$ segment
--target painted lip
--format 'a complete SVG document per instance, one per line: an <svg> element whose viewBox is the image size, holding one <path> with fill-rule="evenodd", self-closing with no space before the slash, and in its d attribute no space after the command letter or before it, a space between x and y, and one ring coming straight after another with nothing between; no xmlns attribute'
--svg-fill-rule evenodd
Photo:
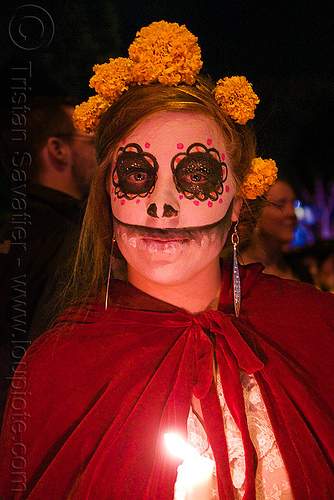
<svg viewBox="0 0 334 500"><path fill-rule="evenodd" d="M143 236L140 238L147 242L167 243L171 243L175 242L178 243L184 243L189 242L191 238L180 237L173 235L167 236L166 234L166 237Z"/></svg>
<svg viewBox="0 0 334 500"><path fill-rule="evenodd" d="M185 247L190 245L195 241L191 239L179 238L165 238L139 237L138 246L140 249L146 251L150 254L164 256L169 257L167 258L173 257Z"/></svg>
<svg viewBox="0 0 334 500"><path fill-rule="evenodd" d="M176 241L178 242L183 241L187 241L194 238L194 235L198 233L199 229L197 228L174 228L176 229L169 228L165 229L155 228L149 228L141 226L134 226L132 229L136 235L143 239L148 240L153 240L163 242Z"/></svg>

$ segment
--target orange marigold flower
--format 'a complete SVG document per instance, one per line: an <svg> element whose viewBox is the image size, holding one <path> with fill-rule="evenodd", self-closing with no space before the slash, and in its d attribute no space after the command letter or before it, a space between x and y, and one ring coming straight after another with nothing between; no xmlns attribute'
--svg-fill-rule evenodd
<svg viewBox="0 0 334 500"><path fill-rule="evenodd" d="M137 32L134 42L129 46L129 58L122 58L110 59L108 63L94 66L95 75L90 79L90 86L95 89L98 95L82 105L75 115L76 127L82 130L94 129L99 121L101 115L113 102L133 85L149 84L158 82L168 86L175 86L181 83L193 85L202 67L201 52L197 42L197 38L183 25L162 21L153 23ZM254 117L254 111L259 101L250 84L243 75L220 79L214 91L215 98L219 105L238 123L245 124L247 120Z"/></svg>
<svg viewBox="0 0 334 500"><path fill-rule="evenodd" d="M137 32L136 38L129 48L129 55L135 64L133 70L134 78L137 84L148 84L158 82L169 86L176 85L183 82L192 85L195 81L198 74L202 66L201 55L201 51L197 43L197 38L183 25L181 26L177 23L170 23L163 21L155 22Z"/></svg>
<svg viewBox="0 0 334 500"><path fill-rule="evenodd" d="M110 104L111 103L98 95L96 95L89 98L88 101L76 106L73 114L72 119L74 127L84 133L94 132L100 120L102 114L109 108Z"/></svg>
<svg viewBox="0 0 334 500"><path fill-rule="evenodd" d="M229 115L239 124L243 125L250 119L254 118L254 112L256 105L260 102L258 97L254 92L251 85L244 76L233 76L231 77L226 77L218 81L214 93L216 100L226 112Z"/></svg>
<svg viewBox="0 0 334 500"><path fill-rule="evenodd" d="M121 58L111 59L110 58L109 63L105 63L101 65L96 64L93 68L95 75L90 80L90 87L94 88L99 95L107 99L111 103L125 91L128 89L133 79L133 75L132 71L133 67L133 63L129 58Z"/></svg>
<svg viewBox="0 0 334 500"><path fill-rule="evenodd" d="M261 196L268 190L270 186L274 184L277 178L277 171L276 162L270 158L265 160L260 157L252 159L251 169L242 187L242 191L244 195L247 199L254 199L259 196Z"/></svg>

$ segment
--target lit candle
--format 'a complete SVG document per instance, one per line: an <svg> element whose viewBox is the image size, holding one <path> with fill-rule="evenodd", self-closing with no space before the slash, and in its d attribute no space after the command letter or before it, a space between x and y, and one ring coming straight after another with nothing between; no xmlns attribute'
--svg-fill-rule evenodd
<svg viewBox="0 0 334 500"><path fill-rule="evenodd" d="M183 463L177 468L177 479L175 485L174 496L174 500L210 500L212 497L212 477L214 465L214 461L201 456L197 450L188 444L181 438L175 434L167 432L164 436L168 450L176 456L182 459Z"/></svg>

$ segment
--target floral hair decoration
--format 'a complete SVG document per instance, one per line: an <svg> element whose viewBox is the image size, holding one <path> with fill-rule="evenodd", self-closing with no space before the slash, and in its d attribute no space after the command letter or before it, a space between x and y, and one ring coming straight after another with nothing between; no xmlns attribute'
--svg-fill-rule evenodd
<svg viewBox="0 0 334 500"><path fill-rule="evenodd" d="M274 184L277 178L277 174L278 170L276 166L276 162L271 159L263 159L260 157L253 159L251 165L251 169L247 176L245 181L242 186L242 192L246 199L254 199L261 196L268 190L270 186Z"/></svg>
<svg viewBox="0 0 334 500"><path fill-rule="evenodd" d="M122 58L110 59L108 63L93 66L95 74L90 81L90 86L98 93L74 109L73 120L74 126L84 133L94 132L98 125L102 115L113 103L120 96L132 86L159 83L169 86L175 86L181 83L193 85L202 67L201 52L197 42L197 38L183 25L162 21L153 23L137 32L135 39L128 49L129 58ZM233 76L219 80L213 92L216 101L227 114L236 122L243 126L249 119L254 118L254 112L259 99L252 89L252 84L248 82L244 76ZM275 182L277 175L277 169L274 161L257 158L252 161L251 171L242 187L243 194L249 199L253 199L264 194L271 184Z"/></svg>

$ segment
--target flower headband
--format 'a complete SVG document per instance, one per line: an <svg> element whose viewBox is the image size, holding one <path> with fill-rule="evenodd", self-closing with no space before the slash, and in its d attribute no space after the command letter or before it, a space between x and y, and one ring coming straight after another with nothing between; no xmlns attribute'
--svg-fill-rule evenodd
<svg viewBox="0 0 334 500"><path fill-rule="evenodd" d="M130 86L158 83L168 86L175 86L181 83L193 85L202 67L201 50L197 43L197 38L183 25L162 21L153 23L137 32L135 39L128 49L129 58L122 58L110 59L108 63L93 66L95 74L90 81L90 86L96 90L97 94L91 97L87 101L76 107L72 118L74 126L84 133L94 132L98 125L102 115ZM252 89L252 84L248 82L244 76L233 76L219 80L213 92L216 101L223 110L236 122L243 125L250 119L254 118L254 112L259 99ZM277 175L277 169L274 161L257 158L252 161L251 171L242 187L243 194L249 199L253 199L264 194L271 184L275 182Z"/></svg>

